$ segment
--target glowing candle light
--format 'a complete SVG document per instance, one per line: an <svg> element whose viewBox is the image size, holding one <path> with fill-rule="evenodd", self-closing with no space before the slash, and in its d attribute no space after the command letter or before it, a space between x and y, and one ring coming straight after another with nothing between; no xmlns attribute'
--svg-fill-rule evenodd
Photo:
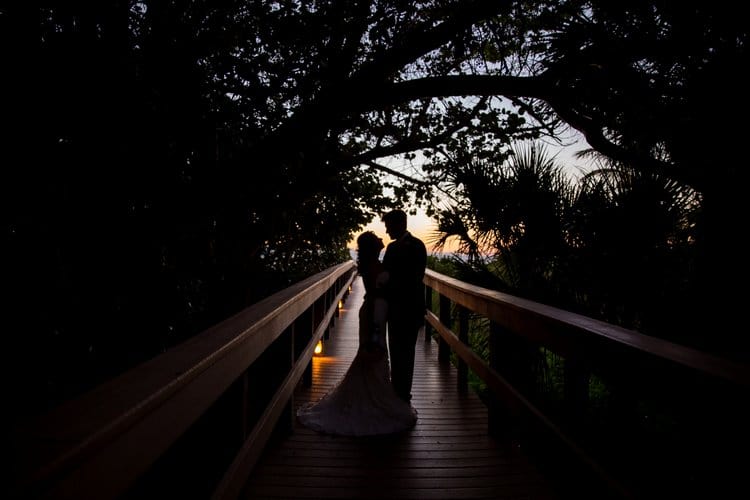
<svg viewBox="0 0 750 500"><path fill-rule="evenodd" d="M314 350L314 354L317 355L321 354L323 350L323 345L322 340L319 340Z"/></svg>

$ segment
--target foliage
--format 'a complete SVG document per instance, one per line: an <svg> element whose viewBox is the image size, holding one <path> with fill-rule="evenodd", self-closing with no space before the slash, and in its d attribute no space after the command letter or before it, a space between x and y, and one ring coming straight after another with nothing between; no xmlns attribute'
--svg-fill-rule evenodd
<svg viewBox="0 0 750 500"><path fill-rule="evenodd" d="M684 343L706 343L707 339L700 340L689 326L695 318L689 298L696 295L697 278L692 269L697 259L695 244L697 222L702 206L700 196L688 186L656 174L645 174L621 165L610 164L592 172L583 179L572 205L569 237L573 247L569 259L568 279L560 281L569 284L569 292L576 297L575 302L585 305L585 310L613 322L648 333Z"/></svg>
<svg viewBox="0 0 750 500"><path fill-rule="evenodd" d="M438 0L413 3L396 0L185 1L113 0L109 2L19 3L0 7L0 34L9 89L3 95L4 232L6 256L3 263L15 363L11 368L38 390L33 400L59 400L175 344L306 273L346 258L344 244L378 212L407 203L421 203L433 214L436 196L452 198L458 177L470 182L511 155L511 143L557 133L567 124L582 131L593 148L645 174L657 174L691 187L702 196L701 225L694 235L704 257L696 266L706 298L706 318L723 318L726 332L736 319L716 312L738 304L729 290L729 271L743 261L736 230L744 224L742 194L746 172L734 148L710 145L741 144L742 130L731 117L745 115L747 76L736 71L747 59L747 26L724 3ZM507 227L485 226L523 250L507 258L504 280L550 295L550 255L560 243L560 234L531 230L557 221L509 218ZM531 200L509 199L497 208L487 199L479 221L490 222L495 209L509 214ZM380 160L399 157L404 167L396 170ZM534 203L551 204L540 184Z"/></svg>
<svg viewBox="0 0 750 500"><path fill-rule="evenodd" d="M472 163L456 168L456 205L446 208L443 220L453 218L461 223L442 226L441 242L454 235L469 242L468 247L484 248L486 257L455 261L451 274L469 282L572 310L654 335L706 347L706 339L689 327L694 318L688 298L695 295L696 278L692 270L697 257L695 246L697 221L701 211L701 197L691 188L661 175L644 173L614 162L603 163L576 183L564 175L559 164L542 150L533 145L520 145L505 163Z"/></svg>

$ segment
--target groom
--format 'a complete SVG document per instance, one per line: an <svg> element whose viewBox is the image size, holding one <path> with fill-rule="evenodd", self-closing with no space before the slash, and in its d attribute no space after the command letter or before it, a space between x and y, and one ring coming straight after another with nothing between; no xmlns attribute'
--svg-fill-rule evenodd
<svg viewBox="0 0 750 500"><path fill-rule="evenodd" d="M411 391L414 367L415 347L419 330L424 322L425 309L423 280L426 264L426 249L424 243L407 231L407 214L401 210L394 210L385 214L382 219L386 227L386 231L393 241L387 246L383 260L383 265L389 276L386 288L386 296L388 304L388 343L391 365L391 381L397 395L408 403L411 399Z"/></svg>

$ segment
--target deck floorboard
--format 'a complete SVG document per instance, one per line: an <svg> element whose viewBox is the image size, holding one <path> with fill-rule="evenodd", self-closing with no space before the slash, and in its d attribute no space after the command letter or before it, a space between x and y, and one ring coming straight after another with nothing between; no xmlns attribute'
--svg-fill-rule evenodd
<svg viewBox="0 0 750 500"><path fill-rule="evenodd" d="M487 435L487 409L472 390L464 394L457 390L456 369L437 363L437 344L424 342L422 337L417 343L412 403L420 415L414 429L396 435L376 438L357 438L320 434L296 423L291 434L273 439L251 474L243 492L244 499L314 498L319 499L345 498L412 499L520 499L549 500L557 498L551 486L520 451L510 443L503 443ZM325 346L324 355L313 359L313 382L311 387L300 386L295 393L295 406L319 398L344 375L357 350L358 311L364 294L361 278L357 278Z"/></svg>

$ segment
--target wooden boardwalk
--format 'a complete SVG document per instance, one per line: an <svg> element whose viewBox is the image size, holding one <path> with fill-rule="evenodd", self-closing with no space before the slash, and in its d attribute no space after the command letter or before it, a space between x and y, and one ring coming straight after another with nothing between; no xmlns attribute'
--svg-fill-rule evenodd
<svg viewBox="0 0 750 500"><path fill-rule="evenodd" d="M298 499L303 498L451 499L472 498L497 499L552 499L556 497L548 483L525 457L512 445L499 442L487 434L487 409L472 390L463 395L458 391L455 368L437 363L437 344L424 342L422 337L417 345L413 391L413 404L420 414L417 425L409 431L398 435L372 438L353 438L320 434L296 423L292 433L270 441L247 483L242 497L247 499L278 498ZM318 398L343 376L357 350L357 315L364 293L361 278L357 278L321 356L313 359L313 385L309 388L299 387L295 395L296 406Z"/></svg>

